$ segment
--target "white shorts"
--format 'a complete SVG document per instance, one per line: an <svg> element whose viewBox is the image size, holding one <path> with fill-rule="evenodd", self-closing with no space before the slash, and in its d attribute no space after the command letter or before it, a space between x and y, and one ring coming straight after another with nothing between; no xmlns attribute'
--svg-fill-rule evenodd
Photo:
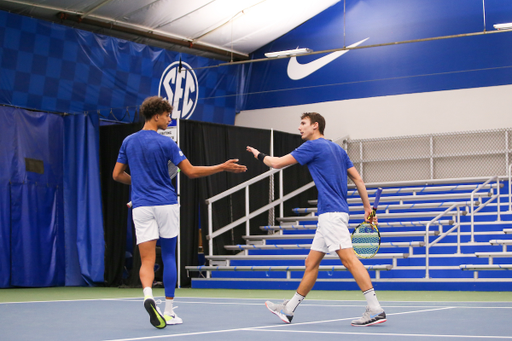
<svg viewBox="0 0 512 341"><path fill-rule="evenodd" d="M327 253L334 252L341 249L352 248L351 236L348 227L349 216L347 213L339 212L331 212L329 213L325 213L318 216L318 226L312 243L311 250L320 251L318 252Z"/></svg>
<svg viewBox="0 0 512 341"><path fill-rule="evenodd" d="M179 204L175 204L173 205L149 206L136 207L133 211L133 218L135 226L137 245L144 242L161 238L173 238L177 236L179 232Z"/></svg>

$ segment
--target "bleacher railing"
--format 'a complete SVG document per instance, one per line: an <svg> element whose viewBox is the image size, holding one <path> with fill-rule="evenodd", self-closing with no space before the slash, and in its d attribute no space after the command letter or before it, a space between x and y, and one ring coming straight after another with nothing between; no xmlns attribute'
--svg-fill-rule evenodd
<svg viewBox="0 0 512 341"><path fill-rule="evenodd" d="M465 204L454 204L427 223L426 227L425 242L425 278L430 278L429 270L430 266L429 262L430 258L430 248L441 240L449 234L454 230L457 229L457 254L461 254L460 231L460 218L461 212L460 207L465 206ZM430 226L436 222L441 218L451 213L455 208L457 213L454 226L434 240L433 242L430 242L429 234L430 230Z"/></svg>
<svg viewBox="0 0 512 341"><path fill-rule="evenodd" d="M461 255L461 234L460 230L461 222L460 220L461 212L460 208L466 206L464 203L454 204L434 218L426 225L425 244L426 249L425 254L425 278L431 278L429 273L430 267L429 263L430 257L430 248L446 237L456 229L457 229L457 250L456 254ZM501 221L500 196L500 184L498 176L493 176L475 188L471 193L470 208L471 236L470 243L475 243L474 234L474 226L475 214L481 210L492 202L497 199L497 221ZM430 226L446 215L453 214L454 209L456 212L456 218L453 227L443 233L438 237L434 241L430 242L429 234L430 230ZM475 210L475 194L480 190L484 188L488 188L488 184L493 181L496 181L496 194L494 194L484 203L479 203L479 207ZM492 189L495 186L491 186Z"/></svg>
<svg viewBox="0 0 512 341"><path fill-rule="evenodd" d="M246 235L250 235L250 219L279 205L280 209L279 217L283 217L284 206L284 202L315 186L313 181L285 195L283 191L283 171L290 166L280 169L272 169L252 179L242 183L226 191L212 197L206 200L206 204L208 205L208 234L206 237L209 242L209 255L213 257L213 239L226 232L231 230L236 227L245 223L246 227ZM213 203L240 190L245 190L245 216L213 232ZM250 213L249 205L250 201L249 186L255 183L274 175L275 173L279 173L279 198L260 208Z"/></svg>
<svg viewBox="0 0 512 341"><path fill-rule="evenodd" d="M500 194L500 185L498 176L493 176L484 183L480 185L474 190L472 191L471 196L471 218L470 216L471 222L471 243L474 243L474 215L485 207L493 201L497 199L497 221L501 221ZM474 197L477 192L488 184L495 180L496 182L496 194L492 195L492 197L484 203L481 203L477 209L475 209L474 201ZM510 195L509 197L509 205L510 203Z"/></svg>
<svg viewBox="0 0 512 341"><path fill-rule="evenodd" d="M218 236L244 223L246 224L246 235L250 236L249 220L258 215L278 205L281 205L280 217L283 218L283 203L287 200L305 191L314 186L313 182L301 187L287 195L283 195L282 185L283 181L283 170L288 167L278 170L272 169L227 191L210 198L206 202L208 206L208 222L209 234L207 238L209 241L209 255L213 257L213 239ZM427 223L424 240L425 250L425 279L430 278L430 248L432 247L456 230L457 236L457 240L456 244L457 248L456 254L461 255L461 215L466 214L461 208L466 207L470 217L471 224L470 243L475 243L475 234L474 230L475 214L491 203L497 200L496 207L497 221L501 221L500 180L498 176L494 176L488 179L482 178L477 180L482 182L470 194L471 199L470 202L460 202L454 203ZM213 232L212 207L213 203L239 190L245 190L245 198L246 212L245 216ZM253 212L249 212L249 186L255 183L271 176L279 172L280 179L279 198ZM430 242L430 230L431 226L440 226L440 219L451 215L454 222L452 227L446 231L439 231L442 233L436 239ZM492 192L490 198L484 202L475 203L475 198L482 189L488 189L490 188ZM429 182L441 184L446 182L450 183L463 181L463 179L450 179L450 181L442 180L434 180ZM403 186L418 185L421 181L404 181L399 184ZM418 188L413 191L413 197L418 192L423 192L427 187ZM385 184L382 183L378 186L392 186L392 183ZM356 189L350 189L349 193L355 194ZM210 277L211 272L207 270L207 277ZM375 184L368 184L369 187L374 187ZM374 193L370 189L369 194ZM459 185L452 187L459 188ZM496 184L492 184L495 180ZM399 188L396 192L400 192ZM300 220L299 216L296 220ZM477 179L470 179L474 181Z"/></svg>

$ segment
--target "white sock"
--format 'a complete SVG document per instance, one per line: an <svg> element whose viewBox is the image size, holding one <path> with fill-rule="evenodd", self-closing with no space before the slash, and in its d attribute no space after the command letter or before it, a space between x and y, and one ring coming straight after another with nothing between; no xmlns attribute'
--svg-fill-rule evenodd
<svg viewBox="0 0 512 341"><path fill-rule="evenodd" d="M173 299L166 298L165 308L164 313L164 315L173 315Z"/></svg>
<svg viewBox="0 0 512 341"><path fill-rule="evenodd" d="M301 295L296 292L292 298L286 305L286 306L285 310L290 313L293 313L301 302L303 301L305 297Z"/></svg>
<svg viewBox="0 0 512 341"><path fill-rule="evenodd" d="M367 301L367 303L370 309L373 310L382 310L382 309L375 293L374 288L371 288L363 293Z"/></svg>
<svg viewBox="0 0 512 341"><path fill-rule="evenodd" d="M153 297L152 290L152 288L151 287L147 287L143 289L143 293L145 298L148 297Z"/></svg>

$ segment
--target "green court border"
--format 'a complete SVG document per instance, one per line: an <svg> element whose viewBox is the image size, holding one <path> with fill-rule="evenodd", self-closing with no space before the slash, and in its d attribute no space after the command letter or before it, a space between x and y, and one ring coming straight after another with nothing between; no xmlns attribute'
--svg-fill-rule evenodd
<svg viewBox="0 0 512 341"><path fill-rule="evenodd" d="M75 287L52 287L50 288L14 288L0 289L0 303L15 302L48 301L71 300L104 299L135 298L142 298L142 290L138 288ZM429 291L378 291L377 295L380 301L398 301L465 302L512 302L512 292L483 292ZM209 298L240 298L271 299L290 299L295 291L285 290L252 290L220 289L193 289L183 288L176 290L176 298L182 297ZM365 301L360 291L313 291L308 294L308 299L325 300L342 300ZM164 297L164 289L156 288L152 290L155 297Z"/></svg>

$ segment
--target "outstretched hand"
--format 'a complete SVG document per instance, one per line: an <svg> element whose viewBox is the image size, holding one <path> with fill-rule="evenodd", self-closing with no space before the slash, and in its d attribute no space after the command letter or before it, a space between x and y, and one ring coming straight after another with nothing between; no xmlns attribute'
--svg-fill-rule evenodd
<svg viewBox="0 0 512 341"><path fill-rule="evenodd" d="M223 170L227 172L237 173L241 173L246 171L247 169L247 167L243 165L238 164L239 159L231 159L223 163Z"/></svg>
<svg viewBox="0 0 512 341"><path fill-rule="evenodd" d="M252 147L248 146L247 145L246 150L249 152L253 153L254 157L257 158L257 157L260 152L256 149Z"/></svg>

